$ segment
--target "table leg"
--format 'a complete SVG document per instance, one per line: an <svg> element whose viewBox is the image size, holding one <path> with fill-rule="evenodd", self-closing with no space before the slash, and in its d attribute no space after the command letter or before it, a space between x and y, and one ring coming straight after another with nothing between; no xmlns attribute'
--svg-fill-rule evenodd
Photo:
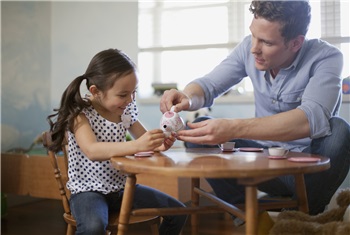
<svg viewBox="0 0 350 235"><path fill-rule="evenodd" d="M303 174L296 174L295 176L294 174L295 180L295 184L297 197L298 205L298 210L303 212L307 214L309 213L308 202L307 198L305 182Z"/></svg>
<svg viewBox="0 0 350 235"><path fill-rule="evenodd" d="M136 176L133 174L129 174L127 177L124 192L120 211L118 229L118 235L125 235L128 229L128 226L132 207L135 189L136 183Z"/></svg>
<svg viewBox="0 0 350 235"><path fill-rule="evenodd" d="M191 206L194 207L198 207L199 205L199 194L194 191L194 188L199 188L200 184L200 179L198 178L192 178L191 181ZM196 213L192 213L194 214L191 214L191 234L193 235L197 235L198 233L198 216Z"/></svg>
<svg viewBox="0 0 350 235"><path fill-rule="evenodd" d="M258 207L257 190L256 186L246 186L245 188L246 196L245 200L246 208L246 217L245 215L246 221L246 234L250 235L255 234L257 234L258 230L257 228L258 222Z"/></svg>

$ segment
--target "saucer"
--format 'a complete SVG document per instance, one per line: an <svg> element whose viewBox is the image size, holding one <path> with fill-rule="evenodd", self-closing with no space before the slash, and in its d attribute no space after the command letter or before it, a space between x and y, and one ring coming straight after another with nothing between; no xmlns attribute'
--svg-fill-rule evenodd
<svg viewBox="0 0 350 235"><path fill-rule="evenodd" d="M242 148L239 148L239 151L244 152L262 152L263 150L263 148L257 148L246 147Z"/></svg>
<svg viewBox="0 0 350 235"><path fill-rule="evenodd" d="M292 157L287 159L290 161L295 162L304 162L306 163L317 162L321 160L320 158L312 157Z"/></svg>
<svg viewBox="0 0 350 235"><path fill-rule="evenodd" d="M146 157L150 156L155 152L151 151L146 151L148 152L139 152L134 154L134 156L139 157Z"/></svg>
<svg viewBox="0 0 350 235"><path fill-rule="evenodd" d="M285 156L271 156L271 155L267 157L270 159L279 160L288 158Z"/></svg>
<svg viewBox="0 0 350 235"><path fill-rule="evenodd" d="M223 152L234 152L238 150L237 148L230 149L226 149L220 148L222 151Z"/></svg>

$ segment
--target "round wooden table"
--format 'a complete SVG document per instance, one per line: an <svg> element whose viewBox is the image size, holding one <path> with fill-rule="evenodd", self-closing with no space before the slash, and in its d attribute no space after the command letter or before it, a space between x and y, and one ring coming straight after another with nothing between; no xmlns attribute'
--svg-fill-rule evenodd
<svg viewBox="0 0 350 235"><path fill-rule="evenodd" d="M157 214L161 215L168 214L178 214L185 213L192 214L191 221L193 234L196 234L197 220L196 213L199 212L198 206L199 195L207 197L218 205L222 209L239 217L246 220L246 234L257 234L257 229L258 207L267 208L298 207L300 211L308 212L308 205L304 179L304 174L318 172L326 170L331 166L328 158L311 154L293 152L289 152L286 159L278 160L269 159L267 151L265 150L254 152L244 152L239 150L232 152L223 152L218 148L196 148L192 149L174 148L161 153L157 152L148 157L137 157L133 156L117 157L112 157L111 162L114 167L122 171L128 175L123 198L120 215L118 234L126 234L129 216L132 212L132 201L136 183L136 179L135 175L141 173L152 174L162 176L170 176L187 177L192 178L192 204L193 208L176 208L140 209L140 214ZM229 205L216 197L212 194L205 192L199 188L199 178L236 178L239 184L244 185L246 194L244 210L240 209L233 205ZM257 185L260 183L282 175L294 175L296 184L297 199L286 202L268 203L265 205L258 205L257 192ZM290 158L306 158L319 159L315 162L292 162ZM137 215L136 209L133 215Z"/></svg>

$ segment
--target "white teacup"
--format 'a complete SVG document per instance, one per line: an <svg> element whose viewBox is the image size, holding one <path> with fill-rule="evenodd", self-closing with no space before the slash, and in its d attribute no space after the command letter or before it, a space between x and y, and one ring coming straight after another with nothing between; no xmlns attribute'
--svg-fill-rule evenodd
<svg viewBox="0 0 350 235"><path fill-rule="evenodd" d="M285 149L281 147L271 147L269 148L268 149L269 155L274 156L284 156L288 154L289 150Z"/></svg>
<svg viewBox="0 0 350 235"><path fill-rule="evenodd" d="M220 147L222 151L233 151L235 147L235 142L225 142L227 143L220 144Z"/></svg>

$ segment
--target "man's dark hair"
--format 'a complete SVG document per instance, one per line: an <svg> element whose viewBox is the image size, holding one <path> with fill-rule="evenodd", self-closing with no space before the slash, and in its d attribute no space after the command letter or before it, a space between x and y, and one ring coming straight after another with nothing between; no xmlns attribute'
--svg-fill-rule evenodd
<svg viewBox="0 0 350 235"><path fill-rule="evenodd" d="M304 0L305 1L252 1L251 5L249 10L253 13L255 18L260 17L272 22L279 22L281 25L281 35L285 40L287 42L292 39L300 35L306 35L309 25L311 18L311 8L308 1Z"/></svg>

